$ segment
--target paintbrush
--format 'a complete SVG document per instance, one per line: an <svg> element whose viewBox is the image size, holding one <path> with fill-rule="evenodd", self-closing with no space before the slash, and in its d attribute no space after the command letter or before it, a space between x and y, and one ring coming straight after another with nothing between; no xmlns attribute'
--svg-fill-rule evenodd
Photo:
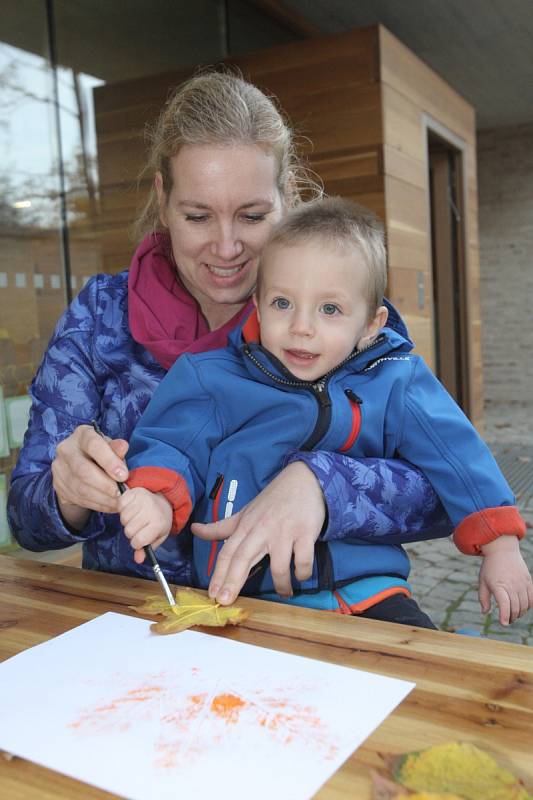
<svg viewBox="0 0 533 800"><path fill-rule="evenodd" d="M160 585L165 595L169 605L173 606L177 605L166 579L159 565L151 545L146 545L143 549L150 561L156 578ZM96 433L105 438L105 436L101 430L96 420L92 420L92 426ZM128 490L124 483L117 481L117 485L120 493L122 494Z"/></svg>

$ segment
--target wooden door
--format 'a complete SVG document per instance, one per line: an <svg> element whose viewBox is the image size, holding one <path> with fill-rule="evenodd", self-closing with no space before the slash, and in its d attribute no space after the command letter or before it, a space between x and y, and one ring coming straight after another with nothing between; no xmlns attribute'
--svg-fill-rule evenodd
<svg viewBox="0 0 533 800"><path fill-rule="evenodd" d="M468 385L467 319L464 253L464 229L462 199L462 184L461 153L440 139L430 135L428 139L431 222L431 238L434 336L435 344L435 372L466 414L469 410Z"/></svg>

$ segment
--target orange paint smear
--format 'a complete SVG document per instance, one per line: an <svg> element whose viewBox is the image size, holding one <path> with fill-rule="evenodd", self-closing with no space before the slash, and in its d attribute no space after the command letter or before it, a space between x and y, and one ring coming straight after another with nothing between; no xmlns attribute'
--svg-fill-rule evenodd
<svg viewBox="0 0 533 800"><path fill-rule="evenodd" d="M238 723L240 711L248 704L242 698L232 694L221 694L214 697L211 704L210 709L216 716L223 719L230 724L234 724Z"/></svg>
<svg viewBox="0 0 533 800"><path fill-rule="evenodd" d="M159 685L152 685L150 686L143 686L130 690L123 695L104 705L96 707L71 723L68 727L75 729L79 729L85 727L97 727L105 725L105 721L121 712L131 704L144 703L148 705L158 695L165 690ZM122 722L121 727L123 730L130 726L126 722Z"/></svg>
<svg viewBox="0 0 533 800"><path fill-rule="evenodd" d="M153 676L153 681L123 692L116 697L98 706L88 709L68 726L72 729L94 733L114 730L122 733L141 720L158 719L162 725L160 737L154 744L155 763L159 768L172 769L205 756L205 752L221 741L222 730L203 726L203 720L209 717L223 726L254 726L262 730L267 737L288 746L302 742L318 751L329 760L335 757L337 748L329 732L314 707L296 703L281 695L285 687L280 687L267 694L260 689L247 698L231 691L221 692L213 696L208 692L199 691L182 698L175 694L173 685L165 686L161 675Z"/></svg>

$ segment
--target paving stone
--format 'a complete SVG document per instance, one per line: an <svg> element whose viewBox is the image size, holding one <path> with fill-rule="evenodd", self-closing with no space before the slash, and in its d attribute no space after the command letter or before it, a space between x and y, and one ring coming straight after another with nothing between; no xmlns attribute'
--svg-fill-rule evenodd
<svg viewBox="0 0 533 800"><path fill-rule="evenodd" d="M469 613L474 613L481 614L481 608L478 601L467 600L466 597L460 604L459 608L462 612Z"/></svg>
<svg viewBox="0 0 533 800"><path fill-rule="evenodd" d="M520 644L524 644L524 637L519 633L512 632L508 633L502 633L490 631L488 634L488 638L496 638L500 641L509 643Z"/></svg>
<svg viewBox="0 0 533 800"><path fill-rule="evenodd" d="M477 582L478 578L478 570L469 572L467 571L458 571L451 571L448 576L448 580L452 583L459 583L466 584L470 585L473 581Z"/></svg>
<svg viewBox="0 0 533 800"><path fill-rule="evenodd" d="M452 603L458 601L462 594L463 594L470 588L467 585L453 584L446 582L438 582L432 590L432 597L441 599L445 607L449 606Z"/></svg>

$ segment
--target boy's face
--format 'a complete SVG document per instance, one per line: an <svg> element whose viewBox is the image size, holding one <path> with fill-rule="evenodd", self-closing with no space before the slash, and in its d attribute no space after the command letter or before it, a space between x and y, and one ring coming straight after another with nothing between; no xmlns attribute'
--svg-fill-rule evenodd
<svg viewBox="0 0 533 800"><path fill-rule="evenodd" d="M261 343L300 380L315 381L335 367L349 355L355 347L367 346L386 322L387 310L382 306L372 321L368 322L368 303L366 297L367 269L359 250L354 247L340 248L330 243L310 240L296 243L292 246L274 245L267 249L262 267L262 281L260 295L256 302L261 331Z"/></svg>

